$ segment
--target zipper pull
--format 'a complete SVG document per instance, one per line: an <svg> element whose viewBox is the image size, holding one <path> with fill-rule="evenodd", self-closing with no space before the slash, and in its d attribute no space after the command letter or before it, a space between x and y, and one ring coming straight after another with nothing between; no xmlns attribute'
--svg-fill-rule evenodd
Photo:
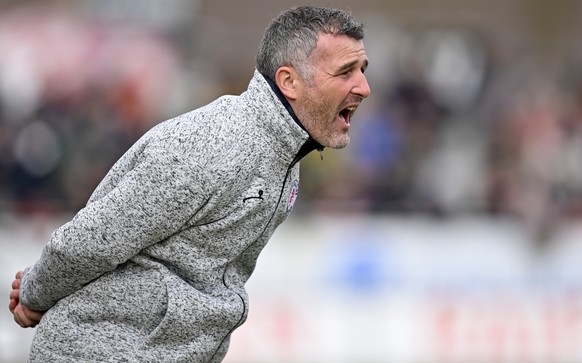
<svg viewBox="0 0 582 363"><path fill-rule="evenodd" d="M324 160L323 153L323 149L318 149L320 156L322 162Z"/></svg>

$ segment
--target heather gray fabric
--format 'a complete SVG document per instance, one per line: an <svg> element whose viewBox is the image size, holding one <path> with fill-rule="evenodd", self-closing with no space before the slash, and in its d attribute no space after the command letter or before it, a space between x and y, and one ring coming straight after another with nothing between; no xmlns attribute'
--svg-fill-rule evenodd
<svg viewBox="0 0 582 363"><path fill-rule="evenodd" d="M243 286L254 269L257 257L278 225L287 217L296 195L299 175L299 163L288 170L292 161L309 136L293 119L262 76L256 71L247 91L239 96L225 96L204 107L159 124L143 136L113 167L92 195L87 205L71 221L55 231L37 263L23 274L20 300L31 309L48 310L37 328L30 354L30 362L218 362L225 356L231 332L245 321L249 302Z"/></svg>

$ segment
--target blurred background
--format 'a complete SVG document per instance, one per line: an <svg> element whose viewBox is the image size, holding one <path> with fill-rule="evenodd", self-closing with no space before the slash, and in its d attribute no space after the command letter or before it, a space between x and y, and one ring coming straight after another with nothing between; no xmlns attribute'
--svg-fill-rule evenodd
<svg viewBox="0 0 582 363"><path fill-rule="evenodd" d="M308 156L302 163L301 195L290 218L278 231L259 259L257 269L248 285L252 308L247 323L234 333L226 363L365 363L582 362L582 253L582 73L579 65L582 58L582 0L401 0L313 1L308 3L348 9L368 27L365 43L370 62L367 75L374 94L361 106L352 125L352 142L347 149ZM0 363L25 362L33 331L18 328L7 309L10 284L16 271L35 262L52 231L81 208L104 174L132 143L155 124L208 103L220 95L242 93L253 75L255 51L267 22L283 10L307 1L146 0L0 1L0 291L7 305L0 310Z"/></svg>

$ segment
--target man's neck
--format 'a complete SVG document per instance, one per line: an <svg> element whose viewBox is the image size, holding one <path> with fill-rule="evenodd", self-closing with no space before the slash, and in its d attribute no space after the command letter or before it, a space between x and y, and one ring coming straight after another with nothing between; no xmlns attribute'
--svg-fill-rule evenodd
<svg viewBox="0 0 582 363"><path fill-rule="evenodd" d="M277 85L271 78L267 76L262 74L265 79L278 98L284 106L290 115L301 128L307 132L307 131L295 113L290 103L286 97L283 94Z"/></svg>

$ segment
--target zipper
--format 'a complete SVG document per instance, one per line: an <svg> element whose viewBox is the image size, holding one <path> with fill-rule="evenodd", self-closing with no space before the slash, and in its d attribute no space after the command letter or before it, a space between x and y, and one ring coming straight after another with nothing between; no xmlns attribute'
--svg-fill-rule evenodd
<svg viewBox="0 0 582 363"><path fill-rule="evenodd" d="M288 170L289 170L298 162L304 157L311 152L315 150L317 150L320 154L321 160L323 160L323 153L324 147L314 140L313 138L309 137L309 138L303 145L300 149L295 157L292 161L290 165Z"/></svg>
<svg viewBox="0 0 582 363"><path fill-rule="evenodd" d="M323 147L313 139L310 137L302 146L295 157L292 161L287 169L282 185L279 197L272 214L265 226L260 236L264 234L277 212L279 206L282 200L288 178L292 169L301 159L314 150L318 150L323 161ZM239 297L241 301L243 310L242 314L239 320L228 333L222 341L219 347L223 345L226 338L230 336L236 329L242 325L242 321L246 311L248 310L243 297L235 291L235 292ZM226 269L222 279L223 285L230 290L230 289L225 279L226 275ZM212 357L209 362L212 361L220 349L217 349L215 353Z"/></svg>

